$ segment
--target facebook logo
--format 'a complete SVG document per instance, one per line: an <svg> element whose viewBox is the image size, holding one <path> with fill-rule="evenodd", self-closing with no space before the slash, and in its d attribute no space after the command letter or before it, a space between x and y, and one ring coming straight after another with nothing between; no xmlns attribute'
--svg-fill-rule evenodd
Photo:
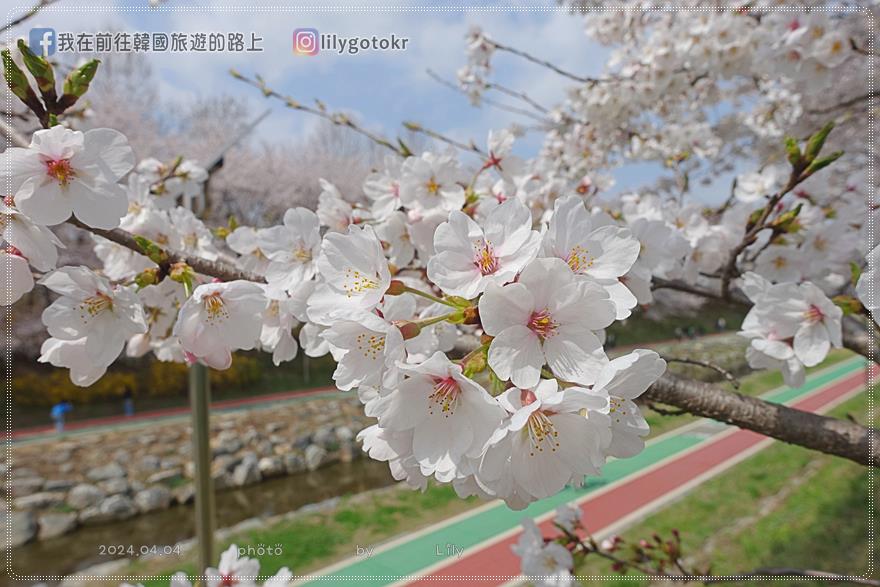
<svg viewBox="0 0 880 587"><path fill-rule="evenodd" d="M56 51L56 34L54 29L50 28L34 28L30 30L29 39L29 49L36 54L44 57L53 55Z"/></svg>

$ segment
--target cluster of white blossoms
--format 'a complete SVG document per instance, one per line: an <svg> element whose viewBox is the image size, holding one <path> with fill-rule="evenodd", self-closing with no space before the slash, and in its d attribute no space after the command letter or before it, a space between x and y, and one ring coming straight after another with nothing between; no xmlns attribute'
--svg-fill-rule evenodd
<svg viewBox="0 0 880 587"><path fill-rule="evenodd" d="M3 203L4 236L19 252L6 254L45 272L39 283L60 295L42 316L50 335L40 360L69 370L75 384L91 385L124 350L130 357L152 352L161 360L200 362L218 370L230 367L234 351L256 349L271 353L276 364L293 359L301 347L308 356L331 354L337 365L333 377L339 389L355 391L376 423L358 435L371 457L388 462L395 477L424 488L429 478L454 485L459 494L501 498L516 509L598 474L608 457L627 457L640 452L649 429L634 400L665 372L665 362L653 351L637 350L611 361L604 350L604 329L651 301L654 278L701 285L728 260L728 252L742 237L748 220L776 187L769 181L741 184L760 195L735 198L718 217L650 195L627 195L615 204L588 206L579 193L558 197L547 210L530 165L510 154L514 136L504 132L490 134L487 157L473 174L449 154L428 153L393 161L365 180L366 204L348 203L331 183L325 181L317 212L290 208L279 225L263 228L241 227L219 238L186 208L166 204L171 171L157 176L154 163L139 165L121 185L121 161L132 168L126 141L110 130L85 133L106 140L95 149L96 168L118 167L102 181L71 188L91 172L76 159L45 159L46 144L75 144L82 134L58 126L36 133L32 147L3 154L17 161L39 156L43 166L16 173L18 190ZM833 200L835 213L830 215L819 197L800 192L780 201L778 216L797 207L797 230L788 225L783 239L771 229L743 251L740 264L754 269L740 285L754 305L742 328L751 343L747 357L754 367L781 369L790 383L802 381L803 367L817 364L841 338L841 312L821 289L839 287L852 255L849 233L829 240L830 225L860 223L847 192ZM18 200L45 205L80 194L72 212L87 226L96 218L93 207L118 209L114 218L99 218L98 227L118 226L150 245L139 253L97 236L95 250L105 265L100 275L82 266L53 269L60 244L47 227L45 211L25 215ZM221 280L164 266L148 247L237 266L263 280ZM814 266L790 275L776 258L801 259L807 249ZM126 193L127 207L105 205ZM13 292L26 289L13 272ZM816 274L818 285L802 280Z"/></svg>
<svg viewBox="0 0 880 587"><path fill-rule="evenodd" d="M751 340L746 356L751 367L761 369L780 369L787 384L798 388L805 382L805 367L817 365L824 359L831 347L842 347L842 330L841 321L843 311L812 283L783 283L773 284L755 273L747 273L743 279L742 289L754 305L743 321L741 335Z"/></svg>
<svg viewBox="0 0 880 587"><path fill-rule="evenodd" d="M591 0L565 2L584 20L586 33L595 51L608 52L605 71L591 79L572 71L572 83L563 100L530 111L547 121L548 130L538 159L546 196L551 199L559 186L581 181L581 188L588 191L610 180L609 170L623 161L643 160L674 167L691 179L729 168L730 161L745 151L765 160L777 151L783 135L801 136L824 124L835 105L865 94L870 26L862 7L807 2L795 9L782 3L769 1L728 8L694 1L658 9L638 0L622 0L611 5ZM503 88L504 79L492 79L493 63L518 59L522 56L506 49L515 39L493 38L491 33L474 27L466 37L467 64L458 73L459 88L476 103L495 96L529 109L540 95L532 94L529 101L514 99L528 88ZM855 127L851 139L864 144L863 127ZM542 62L543 50L534 48L535 62Z"/></svg>
<svg viewBox="0 0 880 587"><path fill-rule="evenodd" d="M522 522L523 530L516 544L510 548L520 560L521 573L534 587L566 587L580 584L573 575L575 562L571 550L561 543L544 537L541 530L532 518L524 518ZM567 504L557 508L553 523L564 532L574 535L581 524L582 511L578 508Z"/></svg>
<svg viewBox="0 0 880 587"><path fill-rule="evenodd" d="M605 330L653 301L653 290L663 286L750 301L752 306L741 333L750 340L748 359L754 367L780 369L792 385L802 381L804 367L821 363L830 348L841 344L842 311L836 297L853 292L874 312L877 249L854 289L853 269L864 265L859 243L875 242L864 177L845 165L842 172L818 171L804 153L796 174L775 163L741 174L727 202L714 208L651 190L603 200L605 185L594 172L615 149L601 141L619 139L619 114L608 110L632 107L618 95L627 89L616 83L585 84L584 96L571 98L578 115L565 114L547 145L560 140L563 152L547 146L538 158L526 161L512 154L515 132L491 132L480 160L462 161L450 151L391 156L363 182L363 194L345 194L323 179L317 209L290 208L276 226L211 230L187 208L201 196L208 173L190 161L136 163L124 136L109 129L74 131L59 125L35 132L30 147L7 149L0 157L0 174L10 188L0 209L4 305L15 303L38 282L59 296L42 315L49 334L39 360L67 369L77 385L92 384L121 353L228 369L235 351L257 349L271 354L276 366L302 352L312 357L330 354L337 364L333 377L339 389L357 393L375 424L358 435L371 457L388 462L395 477L422 488L430 479L453 484L459 494L501 498L517 509L598 473L608 458L638 454L649 429L635 401L666 369L655 352L641 349L611 360L605 352ZM669 46L674 54L688 55L694 43L725 42L710 61L733 76L739 51L756 51L758 33L742 36L736 27L778 26L736 13L690 21L699 32ZM631 135L675 165L684 148L696 158L711 158L723 141L707 134L706 121L683 117L649 145L651 132ZM94 248L104 268L56 267L61 243L49 228L66 221L97 230ZM495 45L475 31L470 38L472 67L487 74ZM678 71L675 60L630 67L633 109L646 96L639 77L660 67ZM811 55L810 67L832 67L815 51L829 30L802 38L801 55ZM654 43L643 54L659 59Z"/></svg>
<svg viewBox="0 0 880 587"><path fill-rule="evenodd" d="M202 580L196 581L196 585L202 584L208 587L285 587L291 584L293 580L293 574L287 567L283 567L275 574L264 581L260 581L260 565L259 560L242 555L242 551L249 552L247 547L240 548L233 544L221 554L218 566L205 569ZM193 587L193 583L185 572L176 572L169 579L169 587ZM143 587L142 584L132 585L124 582L120 587ZM275 547L269 547L272 551Z"/></svg>

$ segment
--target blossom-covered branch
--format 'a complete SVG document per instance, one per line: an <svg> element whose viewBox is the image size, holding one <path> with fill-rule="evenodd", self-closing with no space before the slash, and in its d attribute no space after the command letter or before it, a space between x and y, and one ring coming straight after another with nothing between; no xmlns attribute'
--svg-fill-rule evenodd
<svg viewBox="0 0 880 587"><path fill-rule="evenodd" d="M180 253L159 247L151 247L147 243L148 251L144 247L144 241L138 242L137 237L121 229L115 229L109 230L91 227L76 219L70 219L69 223L102 238L127 248L134 252L147 256L151 253L161 260L158 265L163 275L167 275L172 265L179 263L187 265L197 273L224 281L244 280L262 284L266 281L263 276L237 268L231 264L216 260L210 260L191 254Z"/></svg>

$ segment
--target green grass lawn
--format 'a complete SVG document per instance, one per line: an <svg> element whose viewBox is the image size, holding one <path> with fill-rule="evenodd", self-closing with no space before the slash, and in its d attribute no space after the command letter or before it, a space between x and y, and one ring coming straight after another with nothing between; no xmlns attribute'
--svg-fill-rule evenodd
<svg viewBox="0 0 880 587"><path fill-rule="evenodd" d="M752 514L764 498L777 494L784 485L818 460L834 481L820 486L813 500L805 499L803 507L790 513L794 518L768 522L768 527L756 545L748 543L749 531L720 539L716 551L725 553L723 557L712 557L716 570L724 572L759 566L765 562L745 563L755 550L761 552L772 535L777 563L798 564L798 560L816 560L815 549L827 547L820 540L811 551L805 546L817 538L808 532L811 527L817 532L854 520L848 533L828 532L836 538L852 538L828 546L842 563L826 567L842 568L846 556L858 561L859 553L851 551L861 535L858 525L866 523L863 509L858 520L855 511L864 500L865 493L863 469L847 461L825 457L798 447L774 445L726 473L723 477L709 482L679 502L625 535L638 536L678 528L683 532L688 553L727 526ZM424 493L399 488L346 498L334 511L313 513L235 537L232 541L239 545L281 545L283 553L281 557L263 557L261 561L263 573L272 573L285 565L300 573L310 572L354 554L357 545L375 544L439 521L484 503L476 499L460 500L449 486L432 486ZM179 560L140 561L133 564L121 574L169 574L180 569L193 574L196 570L190 555L182 565ZM746 393L757 395L783 384L777 374L756 373L743 379L741 389ZM692 420L692 416L663 416L653 412L648 414L653 437ZM835 410L836 415L864 411L864 400L855 400ZM853 356L844 351L832 353L819 369ZM608 572L603 566L583 568L584 573ZM804 559L794 559L789 552L812 553ZM146 581L146 585L167 585L167 580ZM816 477L801 489L808 490L815 485Z"/></svg>
<svg viewBox="0 0 880 587"><path fill-rule="evenodd" d="M655 532L668 537L674 528L681 532L685 558L703 569L709 564L715 573L734 574L765 567L807 568L847 574L863 574L868 568L868 516L877 517L877 508L868 509L868 476L865 468L849 461L789 445L777 443L717 477L703 484L682 499L621 534L629 543L648 538ZM867 424L867 396L863 394L832 410L831 414L838 417L853 415ZM590 559L577 568L578 575L614 574L602 559ZM609 579L604 585L646 585L648 581ZM819 582L783 580L785 585L813 585ZM583 584L596 584L585 579Z"/></svg>
<svg viewBox="0 0 880 587"><path fill-rule="evenodd" d="M316 570L341 559L353 556L358 545L374 545L398 535L450 517L482 504L477 498L459 499L451 486L432 486L423 493L399 487L345 499L334 511L312 513L262 529L248 532L220 545L223 549L234 543L241 547L262 545L266 547L280 545L283 552L281 556L260 556L261 574L270 575L285 565L299 575ZM160 575L164 578L144 581L145 586L167 586L170 572L182 570L190 574L197 573L192 557L188 556L185 564L167 560L157 560L136 562L119 574Z"/></svg>

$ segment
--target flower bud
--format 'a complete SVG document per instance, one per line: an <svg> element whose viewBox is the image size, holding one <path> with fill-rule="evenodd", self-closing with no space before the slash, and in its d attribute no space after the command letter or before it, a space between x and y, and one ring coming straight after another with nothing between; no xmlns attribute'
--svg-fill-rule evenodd
<svg viewBox="0 0 880 587"><path fill-rule="evenodd" d="M463 324L467 324L471 325L480 324L479 310L477 306L470 306L470 307L463 309Z"/></svg>
<svg viewBox="0 0 880 587"><path fill-rule="evenodd" d="M97 71L100 60L93 59L71 72L64 81L64 94L75 96L77 98L82 97L86 92Z"/></svg>
<svg viewBox="0 0 880 587"><path fill-rule="evenodd" d="M406 286L402 281L398 280L391 280L388 288L384 295L395 296L401 295L406 292Z"/></svg>
<svg viewBox="0 0 880 587"><path fill-rule="evenodd" d="M416 337L420 334L421 330L420 326L414 322L408 321L401 321L396 323L396 327L397 326L404 340L408 340Z"/></svg>
<svg viewBox="0 0 880 587"><path fill-rule="evenodd" d="M158 268L148 268L138 274L135 278L135 283L139 289L146 287L150 285L155 285L159 283L159 272Z"/></svg>
<svg viewBox="0 0 880 587"><path fill-rule="evenodd" d="M33 76L41 93L47 100L47 105L55 100L55 81L53 69L51 65L44 57L34 54L23 39L19 39L18 43L18 47L26 67Z"/></svg>

